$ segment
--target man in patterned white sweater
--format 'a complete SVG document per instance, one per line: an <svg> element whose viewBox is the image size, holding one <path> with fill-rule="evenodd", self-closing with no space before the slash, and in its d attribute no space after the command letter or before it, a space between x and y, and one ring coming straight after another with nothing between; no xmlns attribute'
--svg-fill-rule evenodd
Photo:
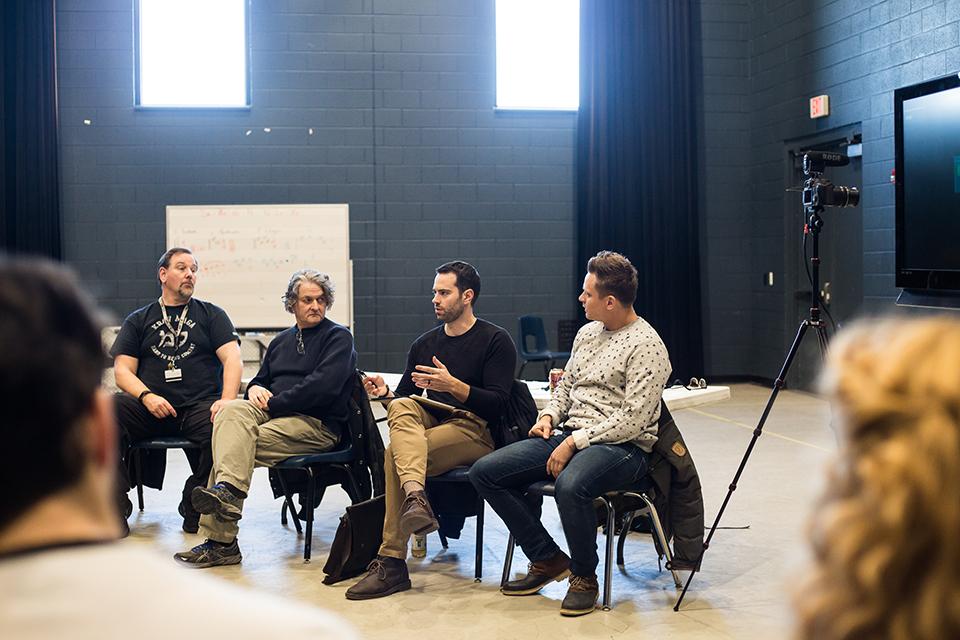
<svg viewBox="0 0 960 640"><path fill-rule="evenodd" d="M656 441L662 393L671 371L667 350L657 332L633 310L637 287L637 271L626 257L604 250L589 260L580 301L590 322L578 332L565 373L556 393L529 432L529 438L489 454L473 465L469 476L478 491L506 523L531 563L527 576L507 583L500 589L504 595L532 595L548 583L570 576L568 591L561 607L561 614L572 616L593 612L598 597L596 523L592 499L607 492L630 487L648 472L649 455ZM523 497L523 489L535 481L556 479L555 497L571 557L567 556L545 530L533 505Z"/></svg>

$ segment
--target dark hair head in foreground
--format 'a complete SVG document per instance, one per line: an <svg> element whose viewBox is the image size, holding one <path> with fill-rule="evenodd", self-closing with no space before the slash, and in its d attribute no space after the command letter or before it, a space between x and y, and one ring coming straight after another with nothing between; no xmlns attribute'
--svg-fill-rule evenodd
<svg viewBox="0 0 960 640"><path fill-rule="evenodd" d="M0 404L4 408L0 422L0 439L7 453L0 467L0 484L3 494L0 504L0 530L40 500L76 482L88 462L80 425L90 413L101 378L104 359L99 325L92 304L71 272L48 261L33 259L12 259L0 255Z"/></svg>
<svg viewBox="0 0 960 640"><path fill-rule="evenodd" d="M637 270L626 257L618 253L610 251L601 251L587 261L587 271L596 277L596 286L598 293L603 296L612 295L624 306L632 306L636 298L638 283Z"/></svg>
<svg viewBox="0 0 960 640"><path fill-rule="evenodd" d="M832 344L822 384L834 403L834 422L838 428L839 448L809 526L814 568L796 597L799 638L825 640L864 638L927 640L960 637L960 391L960 321L944 317L907 320L872 320L843 331Z"/></svg>

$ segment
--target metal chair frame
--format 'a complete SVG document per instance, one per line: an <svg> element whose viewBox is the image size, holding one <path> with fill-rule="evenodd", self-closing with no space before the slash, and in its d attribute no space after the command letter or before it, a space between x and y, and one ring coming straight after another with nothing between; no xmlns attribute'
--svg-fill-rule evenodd
<svg viewBox="0 0 960 640"><path fill-rule="evenodd" d="M477 501L477 516L475 543L475 573L474 582L481 583L482 573L483 543L483 535L485 502L478 494ZM470 483L467 474L471 466L460 466L439 475L427 478L427 485L434 483ZM438 532L444 549L448 549L448 542L445 536Z"/></svg>
<svg viewBox="0 0 960 640"><path fill-rule="evenodd" d="M201 444L176 436L160 436L152 438L147 438L131 444L129 450L133 458L133 463L138 501L138 508L140 512L144 512L144 503L142 477L141 450L198 449L202 448Z"/></svg>
<svg viewBox="0 0 960 640"><path fill-rule="evenodd" d="M605 558L602 607L605 612L611 610L612 588L612 573L614 556L615 510L612 500L619 497L630 497L640 499L646 506L628 512L619 535L616 558L618 567L624 568L624 558L623 551L627 534L634 519L640 515L646 515L650 518L656 539L666 558L668 568L672 563L672 554L656 509L651 498L643 491L635 490L622 490L607 493L596 499L604 505L606 510L606 525ZM512 532L508 539L501 582L501 587L509 580L512 564L514 549L516 545ZM554 497L555 486L553 482L540 481L529 486L526 492ZM678 588L683 584L677 570L670 569L675 584Z"/></svg>

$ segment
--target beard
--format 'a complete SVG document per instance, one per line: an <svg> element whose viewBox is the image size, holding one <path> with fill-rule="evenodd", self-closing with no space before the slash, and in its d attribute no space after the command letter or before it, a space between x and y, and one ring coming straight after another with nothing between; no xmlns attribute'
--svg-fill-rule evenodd
<svg viewBox="0 0 960 640"><path fill-rule="evenodd" d="M461 317L465 309L465 305L461 302L459 302L447 309L441 308L437 318L448 324L454 322Z"/></svg>

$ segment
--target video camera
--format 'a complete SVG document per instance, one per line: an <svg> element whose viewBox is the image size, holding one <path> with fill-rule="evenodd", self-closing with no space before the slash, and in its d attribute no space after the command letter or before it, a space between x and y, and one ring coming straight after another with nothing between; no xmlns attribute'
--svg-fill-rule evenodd
<svg viewBox="0 0 960 640"><path fill-rule="evenodd" d="M856 187L851 187L836 185L822 177L826 166L844 166L849 164L849 157L838 153L819 151L806 151L803 156L803 168L804 174L807 178L804 183L802 191L802 205L808 209L821 209L825 207L854 207L859 204L860 192Z"/></svg>

